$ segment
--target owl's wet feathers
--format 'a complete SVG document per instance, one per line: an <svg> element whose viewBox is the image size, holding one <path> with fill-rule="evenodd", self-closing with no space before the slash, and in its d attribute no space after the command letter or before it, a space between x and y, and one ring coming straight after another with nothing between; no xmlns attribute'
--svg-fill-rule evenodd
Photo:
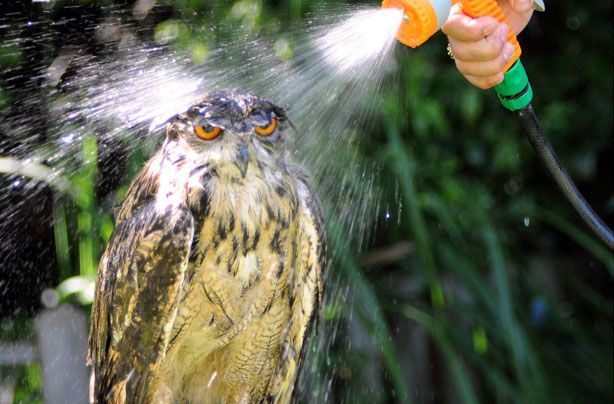
<svg viewBox="0 0 614 404"><path fill-rule="evenodd" d="M256 96L227 92L210 95L169 122L165 142L132 183L116 218L117 224L100 264L93 309L88 361L92 368L92 400L96 402L224 403L229 402L289 402L306 347L306 338L321 303L326 246L321 209L303 170L287 161L283 145L287 123L286 111L267 100ZM195 125L206 129L221 128L224 133L212 140L204 140L195 135ZM255 129L274 123L280 126L265 136L257 133Z"/></svg>

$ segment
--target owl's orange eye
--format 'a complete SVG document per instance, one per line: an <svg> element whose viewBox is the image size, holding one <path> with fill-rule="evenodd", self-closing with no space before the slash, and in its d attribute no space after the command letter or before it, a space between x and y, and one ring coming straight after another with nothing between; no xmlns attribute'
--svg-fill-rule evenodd
<svg viewBox="0 0 614 404"><path fill-rule="evenodd" d="M194 130L195 134L200 138L206 140L212 140L216 138L223 133L223 129L219 127L209 126L195 125Z"/></svg>
<svg viewBox="0 0 614 404"><path fill-rule="evenodd" d="M274 133L277 127L277 121L275 117L271 117L271 119L270 123L266 126L256 126L255 130L258 134L266 136L269 136Z"/></svg>

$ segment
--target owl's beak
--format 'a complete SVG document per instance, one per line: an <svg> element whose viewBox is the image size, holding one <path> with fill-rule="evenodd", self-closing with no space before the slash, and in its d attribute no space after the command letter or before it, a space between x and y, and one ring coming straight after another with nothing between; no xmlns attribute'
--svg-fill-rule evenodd
<svg viewBox="0 0 614 404"><path fill-rule="evenodd" d="M250 160L249 151L249 147L247 143L242 143L239 148L238 165L238 167L241 173L243 179L244 178L245 178L247 172L249 160Z"/></svg>

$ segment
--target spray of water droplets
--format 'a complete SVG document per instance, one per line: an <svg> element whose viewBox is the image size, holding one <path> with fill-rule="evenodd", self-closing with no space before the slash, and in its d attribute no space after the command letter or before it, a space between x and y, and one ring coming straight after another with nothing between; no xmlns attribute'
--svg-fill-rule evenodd
<svg viewBox="0 0 614 404"><path fill-rule="evenodd" d="M359 125L367 120L375 107L369 103L377 93L384 77L391 67L390 55L396 30L403 14L397 9L358 9L350 12L330 13L324 18L314 18L303 31L294 33L295 39L294 57L288 60L280 58L274 44L265 38L254 38L253 34L237 31L230 40L211 51L205 64L198 66L190 64L188 58L183 58L164 49L132 44L120 49L109 57L99 59L68 52L59 56L49 68L49 77L57 80L71 65L78 73L59 83L51 93L53 119L49 122L50 146L33 153L34 162L50 165L56 173L76 171L81 163L79 157L83 139L94 134L99 139L120 139L129 150L149 140L151 149L160 142L163 131L159 130L174 114L184 111L208 92L231 88L251 92L269 98L288 109L290 118L299 131L291 135L288 147L290 157L309 171L319 195L330 211L329 215L337 218L348 234L356 235L359 242L363 240L375 211L378 207L376 183L377 167L359 157L356 145L365 134Z"/></svg>

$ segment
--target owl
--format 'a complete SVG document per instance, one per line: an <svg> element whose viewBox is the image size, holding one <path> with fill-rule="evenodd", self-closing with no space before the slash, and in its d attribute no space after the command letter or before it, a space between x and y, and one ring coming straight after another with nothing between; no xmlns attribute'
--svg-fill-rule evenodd
<svg viewBox="0 0 614 404"><path fill-rule="evenodd" d="M212 94L168 122L165 141L130 186L116 217L116 227L101 259L91 317L91 327L87 360L91 370L90 401L100 403L213 403L289 402L306 350L306 339L321 307L326 249L325 233L320 205L303 170L287 160L283 142L290 124L284 109L261 97L231 91Z"/></svg>

